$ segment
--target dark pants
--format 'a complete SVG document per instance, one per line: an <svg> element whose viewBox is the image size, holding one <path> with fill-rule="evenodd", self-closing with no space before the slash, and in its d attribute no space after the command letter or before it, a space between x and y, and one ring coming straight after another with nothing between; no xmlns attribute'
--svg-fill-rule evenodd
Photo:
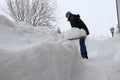
<svg viewBox="0 0 120 80"><path fill-rule="evenodd" d="M84 58L88 59L86 46L85 43L86 38L83 38L79 40L80 45L80 49L82 58Z"/></svg>

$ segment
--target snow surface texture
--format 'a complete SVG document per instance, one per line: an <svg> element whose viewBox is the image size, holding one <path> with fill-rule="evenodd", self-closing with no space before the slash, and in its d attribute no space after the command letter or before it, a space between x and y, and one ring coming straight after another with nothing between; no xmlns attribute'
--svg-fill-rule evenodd
<svg viewBox="0 0 120 80"><path fill-rule="evenodd" d="M78 38L82 36L86 36L86 34L85 30L76 28L74 27L75 28L70 28L68 31L64 32L64 38L69 39L74 38Z"/></svg>
<svg viewBox="0 0 120 80"><path fill-rule="evenodd" d="M80 55L79 48L78 40L74 41L70 41L64 36L69 36L69 34L71 34L71 30L63 34L57 34L57 32L46 27L34 27L30 26L27 24L20 24L11 22L11 21L4 16L0 14L0 80L120 80L120 35L118 35L113 38L102 39L104 38L102 37L98 38L89 36L86 39L86 44L87 46L89 59L87 60L81 59ZM75 33L71 36L75 37L74 36L79 33L72 32L73 33Z"/></svg>
<svg viewBox="0 0 120 80"><path fill-rule="evenodd" d="M76 42L72 42L65 39L63 37L61 34L56 34L58 33L54 31L49 29L46 27L40 28L42 27L36 28L28 25L24 25L16 24L12 22L4 16L2 15L0 15L0 59L0 80L79 80L80 78L79 76L83 66L82 63L78 48L76 44L73 44Z"/></svg>

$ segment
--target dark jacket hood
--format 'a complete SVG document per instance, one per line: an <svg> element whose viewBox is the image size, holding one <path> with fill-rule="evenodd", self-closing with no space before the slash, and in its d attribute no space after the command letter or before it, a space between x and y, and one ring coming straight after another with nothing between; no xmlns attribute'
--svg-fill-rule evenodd
<svg viewBox="0 0 120 80"><path fill-rule="evenodd" d="M69 18L68 17L68 21L70 21L70 18L73 17L80 18L80 15L79 14L75 15L77 14L71 14Z"/></svg>

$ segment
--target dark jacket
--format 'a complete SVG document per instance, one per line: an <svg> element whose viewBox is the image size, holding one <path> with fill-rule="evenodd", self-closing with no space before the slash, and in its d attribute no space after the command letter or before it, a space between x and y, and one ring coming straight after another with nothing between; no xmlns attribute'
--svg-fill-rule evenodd
<svg viewBox="0 0 120 80"><path fill-rule="evenodd" d="M68 17L68 22L69 20L72 27L76 27L80 29L84 29L86 31L86 35L89 35L89 31L87 27L83 21L81 20L79 15L71 14L69 18Z"/></svg>

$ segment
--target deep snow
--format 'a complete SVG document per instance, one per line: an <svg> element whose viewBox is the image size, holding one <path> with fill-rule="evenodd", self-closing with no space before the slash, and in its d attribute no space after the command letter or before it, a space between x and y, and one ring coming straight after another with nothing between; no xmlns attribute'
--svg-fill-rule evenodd
<svg viewBox="0 0 120 80"><path fill-rule="evenodd" d="M98 38L90 36L87 37L86 43L88 51L89 58L88 60L84 59L82 59L80 55L78 41L68 41L67 38L69 37L73 37L74 35L70 32L66 32L63 34L58 34L56 30L52 30L46 27L34 27L27 25L29 24L18 23L14 23L4 16L0 14L0 80L120 80L119 74L120 76L120 47L119 43L120 39L118 34L113 38ZM75 35L75 36L79 35L76 32L72 31ZM83 30L83 34L81 35L85 35Z"/></svg>
<svg viewBox="0 0 120 80"><path fill-rule="evenodd" d="M75 74L79 74L82 66L82 63L77 46L75 44L71 44L74 43L63 38L64 36L60 34L57 34L57 32L53 30L48 29L47 27L39 28L33 27L26 24L22 25L18 24L12 22L4 16L2 15L0 15L1 20L0 21L0 38L1 36L0 45L1 43L0 48L0 79L3 80L78 80L80 76Z"/></svg>

